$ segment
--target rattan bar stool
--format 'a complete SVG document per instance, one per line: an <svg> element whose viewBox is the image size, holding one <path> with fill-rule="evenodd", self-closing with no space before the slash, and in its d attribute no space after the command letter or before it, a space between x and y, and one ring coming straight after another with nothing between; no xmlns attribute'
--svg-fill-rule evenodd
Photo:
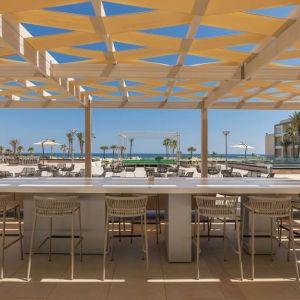
<svg viewBox="0 0 300 300"><path fill-rule="evenodd" d="M239 222L237 222L237 212L238 196L207 196L197 195L195 197L197 209L196 210L196 256L197 264L197 279L201 278L200 277L199 266L200 244L200 217L203 216L209 218L217 218L223 220L223 232L224 236L223 240L224 254L224 260L226 260L227 237L226 234L226 220L234 218L237 224L236 229L237 249L234 250L238 254L240 270L241 280L243 280L242 252L240 240Z"/></svg>
<svg viewBox="0 0 300 300"><path fill-rule="evenodd" d="M62 195L58 196L34 196L35 204L35 213L30 244L30 248L28 265L27 276L28 281L30 277L32 257L34 253L33 246L34 248L35 233L37 222L38 217L45 217L49 218L50 224L50 231L49 235L44 239L37 249L37 250L41 248L48 240L49 242L49 261L51 261L52 245L52 239L61 237L68 238L70 236L57 236L53 235L52 228L52 222L54 217L62 217L71 216L71 252L70 250L71 258L71 274L70 278L73 279L74 275L74 250L80 245L80 259L82 262L82 242L83 240L81 226L81 220L80 203L76 200L78 200L78 196L66 196ZM79 230L79 236L75 236L74 231L74 225L75 221L74 218L76 212L78 214ZM75 245L75 238L79 239Z"/></svg>
<svg viewBox="0 0 300 300"><path fill-rule="evenodd" d="M143 245L143 254L145 255L146 265L146 271L148 275L149 262L148 251L147 228L147 222L146 209L148 198L149 197L145 195L127 196L114 196L106 195L106 215L105 232L103 264L102 277L105 281L106 263L106 256L109 247L111 254L111 259L113 259L113 250L114 228L114 218L129 218L140 217L141 220ZM112 225L112 237L109 236L109 224L110 218Z"/></svg>
<svg viewBox="0 0 300 300"><path fill-rule="evenodd" d="M0 195L0 212L2 215L2 231L1 238L2 236L1 251L1 267L0 276L2 280L4 277L4 270L5 254L5 250L7 249L14 244L19 241L20 245L20 252L21 260L23 260L23 246L22 241L23 237L22 230L21 218L20 209L20 202L15 200L14 197L12 199L12 195ZM19 237L7 244L6 243L6 237L11 236L15 236L15 234L7 234L6 232L7 218L7 212L9 212L10 211L16 211L17 213L18 227L18 236Z"/></svg>
<svg viewBox="0 0 300 300"><path fill-rule="evenodd" d="M257 215L270 218L270 238L271 256L273 253L273 239L275 239L273 232L273 222L279 219L288 218L289 222L289 247L292 243L292 246L296 269L296 277L299 281L299 275L298 264L295 247L294 238L293 224L292 207L291 197L266 196L262 195L263 196L249 196L247 201L243 204L242 233L242 240L243 242L245 219L245 215L246 209L250 212L251 222L252 223L251 230L251 253L252 279L254 280L255 271L254 267L255 249L255 215ZM290 252L290 246L288 250Z"/></svg>

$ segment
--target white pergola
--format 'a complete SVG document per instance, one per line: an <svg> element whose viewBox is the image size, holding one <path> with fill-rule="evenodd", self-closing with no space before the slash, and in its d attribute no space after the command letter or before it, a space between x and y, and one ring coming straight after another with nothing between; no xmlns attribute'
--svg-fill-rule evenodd
<svg viewBox="0 0 300 300"><path fill-rule="evenodd" d="M207 177L207 114L209 109L295 110L300 108L300 63L296 63L300 56L300 0L126 0L44 0L0 1L0 108L76 108L85 110L85 130L86 176L91 176L91 110L95 108L176 109L195 109L201 111L201 127L202 175ZM110 14L105 9L106 2L140 8L142 12L130 13ZM175 28L186 25L186 34L181 37L148 32L155 29ZM289 15L275 17L263 13L263 9L291 7ZM58 33L32 33L28 26L41 26L50 30L57 29ZM79 3L93 7L93 14L87 14L76 8ZM211 29L221 33L211 36L199 36L199 32ZM176 56L175 64L163 60L165 56ZM61 56L71 57L73 62L59 61ZM100 42L105 46L102 50L91 46ZM253 49L245 51L240 46L254 45ZM132 47L118 50L120 44ZM190 64L189 59L202 62ZM58 8L63 6L70 7L64 10Z"/></svg>

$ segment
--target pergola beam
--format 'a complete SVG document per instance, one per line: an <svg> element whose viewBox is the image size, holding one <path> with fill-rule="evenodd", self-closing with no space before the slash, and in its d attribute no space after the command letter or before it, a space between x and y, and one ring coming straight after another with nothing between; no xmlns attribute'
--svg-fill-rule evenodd
<svg viewBox="0 0 300 300"><path fill-rule="evenodd" d="M60 79L52 77L51 67L52 63L51 56L45 51L39 51L32 47L25 38L28 34L20 23L15 20L10 14L4 14L0 16L0 36L5 44L6 45L21 56L35 67L38 73L45 77L50 78L60 87L64 89L69 95L76 97L75 94L70 92L69 85L62 85ZM81 98L77 98L79 102L84 105Z"/></svg>
<svg viewBox="0 0 300 300"><path fill-rule="evenodd" d="M156 66L140 64L120 64L116 65L75 63L68 63L66 64L52 64L50 72L50 78L58 78L83 77L87 79L91 79L96 78L100 80L105 80L126 78L131 79L159 79L174 78L172 71L173 66L159 65ZM182 66L176 77L178 79L188 79L228 81L240 81L242 78L242 69L237 66L222 66L202 65L200 66ZM276 81L295 80L300 80L300 67L294 67L293 68L287 67L273 66L275 67L264 67L257 71L251 78L254 80L272 80ZM0 78L12 78L17 79L38 78L46 78L38 70L36 66L28 63L0 64Z"/></svg>
<svg viewBox="0 0 300 300"><path fill-rule="evenodd" d="M256 53L255 53L242 64L242 79L230 84L226 82L222 84L215 91L211 92L205 100L205 106L210 107L213 103L217 101L226 95L230 90L236 86L242 81L246 79L252 78L254 74L264 66L274 60L278 55L291 46L298 40L300 39L300 22L298 13L294 13L283 25L279 30L275 33L274 38L268 38L268 42Z"/></svg>

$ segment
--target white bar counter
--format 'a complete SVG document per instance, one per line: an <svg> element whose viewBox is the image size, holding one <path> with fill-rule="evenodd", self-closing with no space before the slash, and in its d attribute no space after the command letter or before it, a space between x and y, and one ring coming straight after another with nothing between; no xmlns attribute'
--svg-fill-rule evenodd
<svg viewBox="0 0 300 300"><path fill-rule="evenodd" d="M33 218L33 204L32 195L46 193L82 194L80 198L82 209L82 223L84 239L84 253L102 253L103 249L105 210L105 193L123 193L168 194L168 199L166 243L168 254L168 261L173 262L187 262L192 260L191 208L191 194L219 193L243 195L252 194L300 194L300 180L280 179L248 178L210 178L206 179L196 178L156 178L154 183L149 183L147 178L61 178L42 177L38 178L8 178L0 180L0 193L24 193L24 220L25 248L28 244ZM63 218L55 223L54 231L59 234L68 234L70 227L70 221ZM38 223L37 242L43 238L48 231L49 223L45 220ZM54 249L65 252L69 247L69 241L57 240L54 245ZM265 234L264 230L269 227L263 228L265 224L261 224L261 232Z"/></svg>

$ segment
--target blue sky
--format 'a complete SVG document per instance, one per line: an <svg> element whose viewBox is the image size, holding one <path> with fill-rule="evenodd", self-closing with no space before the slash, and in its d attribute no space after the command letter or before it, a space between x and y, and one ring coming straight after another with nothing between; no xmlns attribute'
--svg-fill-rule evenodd
<svg viewBox="0 0 300 300"><path fill-rule="evenodd" d="M200 112L189 110L104 110L96 109L93 113L93 131L96 137L93 143L93 152L98 151L100 145L109 145L117 143L117 133L121 131L158 131L169 132L180 131L182 138L182 151L186 152L186 147L193 146L200 150ZM10 138L19 138L26 149L33 143L45 138L52 138L61 143L66 143L65 133L73 128L83 131L84 117L83 111L79 109L61 110L48 109L38 110L26 110L6 109L0 111L0 117L3 125L0 134L0 144L7 147ZM232 131L229 137L229 145L243 141L255 147L254 153L264 153L264 136L266 132L273 132L274 124L287 117L293 112L283 111L272 111L212 110L209 114L209 151L224 153L224 137L222 133L224 129ZM104 2L104 6L107 16L152 11L146 8ZM198 28L195 38L200 39L219 36L240 34L242 32L203 25ZM181 38L185 36L188 30L188 23L179 26L149 29L142 32ZM91 4L88 0L87 3L48 8L49 10L93 16L94 14ZM286 18L296 6L286 6L268 9L254 10L249 13L280 18ZM139 152L162 152L161 140L135 140L134 151ZM56 28L28 24L23 24L33 36L39 36L64 33L69 31ZM158 63L175 64L178 57L175 53L160 57L153 57L146 60ZM210 58L188 55L185 61L186 65L207 63L216 61ZM85 60L85 58L64 55L54 52L50 52L59 63ZM86 45L77 45L76 47L98 51L106 51L105 43L95 43ZM116 41L115 45L118 51L132 50L142 47L138 45L127 44ZM257 46L255 44L228 47L232 50L250 52ZM229 147L229 154L239 151ZM300 61L289 61L294 65L298 65ZM20 60L19 56L11 59ZM76 142L75 146L78 151L78 146Z"/></svg>
<svg viewBox="0 0 300 300"><path fill-rule="evenodd" d="M99 145L110 145L118 142L117 136L118 132L127 131L150 131L173 132L177 131L181 133L182 147L184 153L190 145L200 149L200 111L190 110L114 110L94 109L92 117L93 129L96 138L93 142L93 152L99 151ZM2 128L0 132L0 145L8 148L8 141L13 138L18 138L26 149L34 143L45 138L52 138L61 143L66 143L66 132L74 128L84 131L84 113L82 109L34 109L30 110L24 109L2 109L0 113ZM229 145L243 141L255 147L254 153L264 153L264 137L266 132L273 132L274 124L287 117L293 112L287 111L214 110L209 111L209 152L224 153L224 138L222 131L226 129L231 131L229 138ZM137 139L134 143L134 152L163 152L165 148L161 147L161 140L153 140ZM237 149L229 147L229 153L240 153ZM39 147L35 147L37 152L41 152ZM78 150L77 140L74 147Z"/></svg>

